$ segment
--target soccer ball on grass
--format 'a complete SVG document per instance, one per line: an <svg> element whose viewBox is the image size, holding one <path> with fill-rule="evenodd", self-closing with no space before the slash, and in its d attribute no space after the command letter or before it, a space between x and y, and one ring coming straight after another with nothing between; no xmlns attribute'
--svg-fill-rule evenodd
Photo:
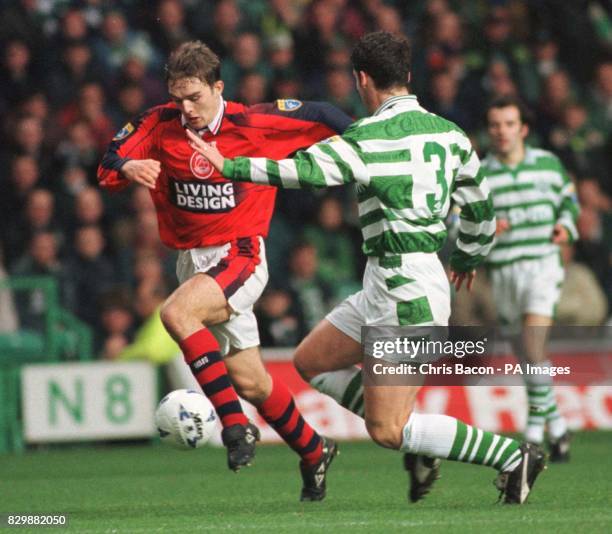
<svg viewBox="0 0 612 534"><path fill-rule="evenodd" d="M200 392L193 390L182 389L173 391L161 399L155 414L155 423L162 441L180 449L187 450L201 447L209 441L215 429L217 418L213 407L209 400Z"/></svg>

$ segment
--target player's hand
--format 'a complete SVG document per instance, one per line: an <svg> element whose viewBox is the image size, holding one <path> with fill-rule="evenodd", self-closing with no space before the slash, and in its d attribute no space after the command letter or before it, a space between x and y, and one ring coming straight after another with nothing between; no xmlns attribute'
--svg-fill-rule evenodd
<svg viewBox="0 0 612 534"><path fill-rule="evenodd" d="M131 160L127 162L121 167L120 171L123 176L129 180L137 183L151 189L155 189L156 185L157 179L161 171L161 165L159 161L151 159L147 159L143 160Z"/></svg>
<svg viewBox="0 0 612 534"><path fill-rule="evenodd" d="M467 291L471 292L475 277L476 277L476 272L473 270L468 272L461 272L459 273L451 270L450 277L451 284L453 284L457 293L461 288L465 280L466 282Z"/></svg>
<svg viewBox="0 0 612 534"><path fill-rule="evenodd" d="M553 228L552 241L555 244L561 245L564 244L569 243L570 239L569 233L565 226L561 224L557 223Z"/></svg>
<svg viewBox="0 0 612 534"><path fill-rule="evenodd" d="M225 159L223 155L212 145L206 142L198 135L193 132L189 129L186 130L190 146L204 157L220 172L222 172Z"/></svg>
<svg viewBox="0 0 612 534"><path fill-rule="evenodd" d="M502 234L505 232L510 229L510 224L508 220L506 219L499 219L499 217L496 221L496 228L495 235L497 236Z"/></svg>

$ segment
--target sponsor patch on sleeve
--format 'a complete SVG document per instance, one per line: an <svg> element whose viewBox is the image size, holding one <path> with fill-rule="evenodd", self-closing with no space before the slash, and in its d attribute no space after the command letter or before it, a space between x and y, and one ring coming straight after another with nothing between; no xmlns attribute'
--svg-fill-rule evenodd
<svg viewBox="0 0 612 534"><path fill-rule="evenodd" d="M121 128L113 138L113 141L119 141L126 138L127 137L132 133L134 132L135 128L132 124L133 123L127 123L126 125Z"/></svg>
<svg viewBox="0 0 612 534"><path fill-rule="evenodd" d="M300 100L294 99L278 99L277 102L277 106L280 111L294 111L300 108L304 104Z"/></svg>

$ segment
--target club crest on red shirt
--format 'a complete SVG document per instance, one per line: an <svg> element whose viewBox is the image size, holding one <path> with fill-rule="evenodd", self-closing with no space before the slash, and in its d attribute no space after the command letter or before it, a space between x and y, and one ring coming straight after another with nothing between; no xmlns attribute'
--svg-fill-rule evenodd
<svg viewBox="0 0 612 534"><path fill-rule="evenodd" d="M193 175L197 178L201 179L205 179L209 178L212 174L214 169L208 160L200 154L194 151L190 159L190 169Z"/></svg>

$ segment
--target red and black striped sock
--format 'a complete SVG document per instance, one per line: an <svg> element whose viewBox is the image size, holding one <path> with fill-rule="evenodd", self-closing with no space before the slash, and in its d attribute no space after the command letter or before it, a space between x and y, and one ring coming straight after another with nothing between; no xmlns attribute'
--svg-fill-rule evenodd
<svg viewBox="0 0 612 534"><path fill-rule="evenodd" d="M214 406L223 426L227 427L238 424L247 424L248 420L243 412L236 392L230 381L225 364L221 356L218 342L208 329L203 328L182 341L180 345L187 363L196 379L201 386L204 392Z"/></svg>
<svg viewBox="0 0 612 534"><path fill-rule="evenodd" d="M260 414L276 431L290 447L298 453L306 464L314 464L320 459L322 452L322 440L318 433L305 421L296 407L290 392L284 384L273 379L271 395L257 408Z"/></svg>

